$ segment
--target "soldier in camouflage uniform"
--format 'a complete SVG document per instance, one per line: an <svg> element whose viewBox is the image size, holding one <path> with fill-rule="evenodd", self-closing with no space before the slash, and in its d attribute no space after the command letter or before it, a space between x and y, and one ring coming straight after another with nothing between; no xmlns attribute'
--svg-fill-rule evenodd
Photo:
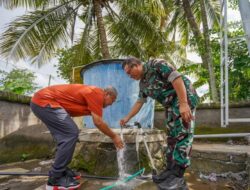
<svg viewBox="0 0 250 190"><path fill-rule="evenodd" d="M153 180L158 186L160 190L171 189L188 189L183 176L186 168L190 165L190 156L193 139L194 125L194 119L193 115L198 102L198 96L189 79L181 74L171 65L162 59L154 59L145 64L144 64L137 58L132 57L125 60L122 66L125 72L132 78L136 80L140 80L139 86L140 88L139 97L129 113L119 122L123 127L132 117L138 113L142 106L146 101L147 97L150 97L156 100L163 105L166 111L166 125L169 132L167 140L167 144L168 144L166 156L167 160L167 168L159 175L153 175Z"/></svg>

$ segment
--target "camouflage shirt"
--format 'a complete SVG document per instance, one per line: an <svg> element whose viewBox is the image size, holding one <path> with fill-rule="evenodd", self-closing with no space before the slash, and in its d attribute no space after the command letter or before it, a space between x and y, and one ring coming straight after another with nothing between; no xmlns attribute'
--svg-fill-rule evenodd
<svg viewBox="0 0 250 190"><path fill-rule="evenodd" d="M160 103L165 107L167 107L171 106L173 102L177 102L176 101L172 101L177 99L177 95L175 90L173 87L172 82L177 78L181 76L183 80L187 91L187 95L189 104L193 108L197 105L198 101L198 96L195 90L192 86L191 81L186 77L181 75L172 65L168 64L165 60L161 59L154 59L152 60L151 60L147 63L143 65L143 70L144 74L139 84L140 89L139 93L139 97L138 101L141 101L146 102L146 97L150 97L156 100Z"/></svg>

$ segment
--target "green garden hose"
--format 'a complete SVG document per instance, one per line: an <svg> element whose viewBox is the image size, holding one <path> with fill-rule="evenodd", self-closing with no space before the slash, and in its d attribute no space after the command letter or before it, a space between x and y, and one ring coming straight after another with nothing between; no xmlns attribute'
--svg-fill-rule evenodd
<svg viewBox="0 0 250 190"><path fill-rule="evenodd" d="M145 168L142 168L142 169L135 173L121 180L116 182L111 185L104 187L98 190L107 190L111 189L116 186L120 185L129 181L133 179L137 176L143 174L145 170Z"/></svg>

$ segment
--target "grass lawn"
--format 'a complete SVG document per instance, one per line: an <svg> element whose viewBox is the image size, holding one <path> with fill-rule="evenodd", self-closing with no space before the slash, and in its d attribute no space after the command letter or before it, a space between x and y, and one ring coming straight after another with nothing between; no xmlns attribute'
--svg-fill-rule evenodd
<svg viewBox="0 0 250 190"><path fill-rule="evenodd" d="M238 126L227 128L217 127L211 128L213 127L200 126L195 128L195 135L199 135L214 134L219 134L238 133L250 133L250 126ZM239 137L235 138L230 137L226 138L205 138L195 139L195 142L227 142L231 140L232 143L239 144L246 144L247 142L247 140L243 137Z"/></svg>

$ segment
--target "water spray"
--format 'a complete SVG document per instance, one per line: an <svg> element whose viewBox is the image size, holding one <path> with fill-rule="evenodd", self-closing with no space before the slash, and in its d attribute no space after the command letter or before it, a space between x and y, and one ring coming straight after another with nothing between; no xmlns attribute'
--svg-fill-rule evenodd
<svg viewBox="0 0 250 190"><path fill-rule="evenodd" d="M138 129L138 133L136 134L141 136L145 147L147 152L148 157L150 161L152 169L152 174L155 175L157 174L157 170L156 168L150 152L146 139L146 134L143 130L141 124L138 122L134 122L134 124L127 124L122 127L126 128L130 128L137 127ZM139 147L135 148L137 149L137 153L139 152ZM137 154L137 156L139 159L139 154Z"/></svg>

